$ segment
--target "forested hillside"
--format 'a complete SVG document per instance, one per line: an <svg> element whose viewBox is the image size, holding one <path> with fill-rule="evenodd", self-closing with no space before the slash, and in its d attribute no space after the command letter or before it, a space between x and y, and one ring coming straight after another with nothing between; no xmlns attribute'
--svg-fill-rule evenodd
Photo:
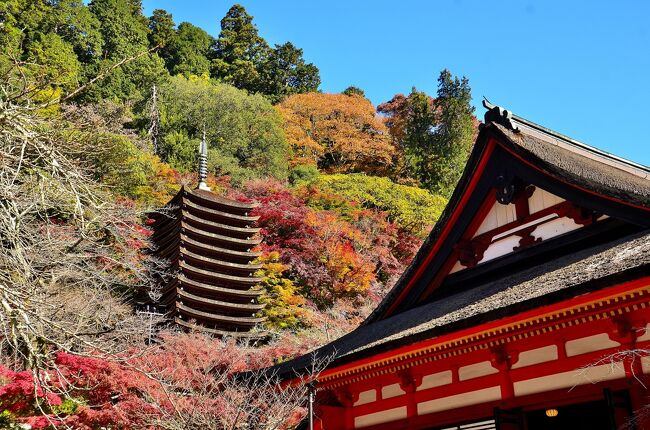
<svg viewBox="0 0 650 430"><path fill-rule="evenodd" d="M466 161L476 130L468 81L445 70L439 73L437 94L429 95L414 89L375 107L360 88L350 87L337 94L319 92L319 71L291 41L270 47L243 6L235 5L208 32L188 22L176 23L168 11L156 10L146 18L139 0L0 0L0 164L0 329L0 427L19 428L290 428L303 414L304 387L279 392L268 388L269 380L231 380L232 373L266 366L338 337L356 327L394 284L441 213ZM195 186L197 148L204 137L209 147L209 183L213 191L235 199L259 201L256 214L264 237L261 247L264 328L272 334L264 344L244 345L195 333L179 333L156 316L136 313L133 299L151 286L153 274L165 269L165 262L148 258L147 212L164 206L183 185Z"/></svg>

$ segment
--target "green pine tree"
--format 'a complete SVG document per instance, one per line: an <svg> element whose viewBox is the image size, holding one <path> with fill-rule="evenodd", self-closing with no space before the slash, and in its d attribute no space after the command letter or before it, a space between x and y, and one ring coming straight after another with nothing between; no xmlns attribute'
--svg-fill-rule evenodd
<svg viewBox="0 0 650 430"><path fill-rule="evenodd" d="M473 114L474 108L470 105L471 99L471 91L468 79L464 77L460 79L451 75L450 70L444 69L440 74L438 81L438 90L434 105L436 120L436 126L431 137L431 144L426 152L421 171L423 184L433 192L447 197L451 194L461 174L471 150L475 131Z"/></svg>
<svg viewBox="0 0 650 430"><path fill-rule="evenodd" d="M403 159L400 165L401 174L408 178L414 178L421 182L425 181L427 167L425 161L431 151L433 136L437 120L432 98L424 92L419 91L414 86L406 100L407 108L407 113L402 144Z"/></svg>
<svg viewBox="0 0 650 430"><path fill-rule="evenodd" d="M211 65L211 75L221 81L252 92L259 92L261 84L261 79L259 71L262 65L267 59L270 53L270 49L266 41L259 35L256 26L252 23L253 17L247 13L243 6L237 4L233 5L221 21L221 31L214 47L214 58Z"/></svg>
<svg viewBox="0 0 650 430"><path fill-rule="evenodd" d="M149 21L142 13L142 6L140 0L92 0L89 5L89 10L101 23L100 31L103 39L103 51L100 59L88 68L88 76L96 76L107 70L114 64L123 60L137 56L144 53L150 49L149 38ZM91 87L81 97L87 100L94 101L105 99L117 101L140 101L145 98L154 83L162 82L167 76L163 61L156 52L151 52L125 64L114 70L103 79Z"/></svg>
<svg viewBox="0 0 650 430"><path fill-rule="evenodd" d="M149 19L148 27L149 29L149 40L150 46L154 47L156 46L160 47L158 52L160 57L167 63L170 61L172 55L171 48L174 44L176 36L175 24L172 15L168 12L162 9L155 9L152 15Z"/></svg>
<svg viewBox="0 0 650 430"><path fill-rule="evenodd" d="M169 46L170 54L170 61L167 65L169 70L172 75L182 74L187 77L191 75L208 75L210 72L210 48L215 42L214 38L202 29L187 22L183 22L178 27L173 43Z"/></svg>
<svg viewBox="0 0 650 430"><path fill-rule="evenodd" d="M268 57L260 71L261 83L260 91L270 97L272 101L276 102L291 94L317 91L320 82L319 69L311 63L306 63L303 58L303 50L296 47L290 42L281 45L276 45L274 49L270 52Z"/></svg>

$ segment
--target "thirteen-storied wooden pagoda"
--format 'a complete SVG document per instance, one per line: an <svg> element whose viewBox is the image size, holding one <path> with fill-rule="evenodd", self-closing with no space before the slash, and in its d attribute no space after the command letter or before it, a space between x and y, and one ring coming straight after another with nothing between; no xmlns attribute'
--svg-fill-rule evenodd
<svg viewBox="0 0 650 430"><path fill-rule="evenodd" d="M170 262L170 275L161 277L160 297L153 305L171 317L178 325L191 329L198 329L222 336L251 336L250 330L263 319L256 315L264 307L256 301L262 291L256 287L260 280L254 274L262 266L253 262L260 254L251 249L261 242L258 228L253 227L257 218L248 214L258 205L225 198L212 192L205 183L206 169L205 165L206 149L203 142L200 156L199 185L197 189L182 188L163 210L151 214L153 233L153 255Z"/></svg>
<svg viewBox="0 0 650 430"><path fill-rule="evenodd" d="M498 107L487 105L488 110L465 170L445 211L408 269L372 315L358 329L310 354L270 369L291 382L297 373L308 373L314 356L334 359L316 378L316 406L314 428L327 430L470 429L616 429L625 424L637 429L650 428L647 419L650 336L650 169L603 152L514 115Z"/></svg>

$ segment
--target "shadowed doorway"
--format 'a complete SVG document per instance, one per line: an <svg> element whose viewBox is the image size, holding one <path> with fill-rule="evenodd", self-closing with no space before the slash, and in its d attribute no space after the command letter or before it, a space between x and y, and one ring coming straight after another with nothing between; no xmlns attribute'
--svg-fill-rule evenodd
<svg viewBox="0 0 650 430"><path fill-rule="evenodd" d="M552 408L531 411L526 413L527 430L577 430L581 429L590 430L609 430L611 426L608 406L605 400L569 405Z"/></svg>

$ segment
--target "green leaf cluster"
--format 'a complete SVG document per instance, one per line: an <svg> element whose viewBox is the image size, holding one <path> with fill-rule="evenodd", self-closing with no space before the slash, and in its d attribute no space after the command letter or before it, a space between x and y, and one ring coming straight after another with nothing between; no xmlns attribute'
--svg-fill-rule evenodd
<svg viewBox="0 0 650 430"><path fill-rule="evenodd" d="M303 183L309 183L315 181L319 177L320 173L315 165L298 165L290 170L288 179L291 185L297 185Z"/></svg>
<svg viewBox="0 0 650 430"><path fill-rule="evenodd" d="M265 40L259 35L252 16L248 14L243 6L236 4L230 8L226 15L221 21L221 31L214 45L214 57L209 71L213 77L242 89L267 95L275 103L288 95L313 91L317 90L320 83L319 69L311 63L306 63L303 58L303 51L289 42L271 48Z"/></svg>
<svg viewBox="0 0 650 430"><path fill-rule="evenodd" d="M469 155L476 131L477 121L473 114L474 109L471 105L471 90L467 78L456 78L446 69L439 74L437 97L433 98L425 93L413 88L408 97L398 94L391 100L378 106L378 110L387 116L385 122L390 131L393 142L399 149L400 156L397 162L394 176L403 182L412 181L439 195L449 196L457 183Z"/></svg>
<svg viewBox="0 0 650 430"><path fill-rule="evenodd" d="M425 159L422 167L422 182L428 189L445 196L450 196L460 177L472 147L475 130L473 113L474 109L471 105L471 92L468 79L453 77L449 71L445 69L440 74L438 81L438 88L437 97L434 104L437 120L437 124L431 140L431 146L425 155Z"/></svg>
<svg viewBox="0 0 650 430"><path fill-rule="evenodd" d="M194 170L198 144L202 138L204 131L209 150L209 169L217 175L230 175L237 182L252 178L270 176L285 179L288 173L288 146L283 130L280 116L267 99L260 95L250 95L229 85L211 81L207 77L189 76L191 77L175 76L161 90L161 133L163 140L161 151L162 158L181 171Z"/></svg>
<svg viewBox="0 0 650 430"><path fill-rule="evenodd" d="M262 269L256 272L256 276L263 278L260 288L264 291L260 297L259 302L266 305L261 314L267 318L264 324L267 329L280 330L296 330L307 327L309 323L310 312L306 307L306 300L299 292L298 286L288 276L289 266L280 263L280 256L278 252L271 252L262 256L259 260L263 265Z"/></svg>
<svg viewBox="0 0 650 430"><path fill-rule="evenodd" d="M321 175L310 184L324 192L334 193L348 200L357 202L365 208L375 208L386 212L390 220L396 223L406 230L418 234L435 223L438 219L447 202L445 198L418 187L397 184L387 178L370 176L360 173L348 174Z"/></svg>
<svg viewBox="0 0 650 430"><path fill-rule="evenodd" d="M97 150L90 151L90 160L94 166L94 171L97 179L110 188L114 194L132 199L142 204L158 206L164 205L178 190L176 173L166 164L161 162L158 157L142 150L127 136L109 133L98 133L90 137Z"/></svg>

